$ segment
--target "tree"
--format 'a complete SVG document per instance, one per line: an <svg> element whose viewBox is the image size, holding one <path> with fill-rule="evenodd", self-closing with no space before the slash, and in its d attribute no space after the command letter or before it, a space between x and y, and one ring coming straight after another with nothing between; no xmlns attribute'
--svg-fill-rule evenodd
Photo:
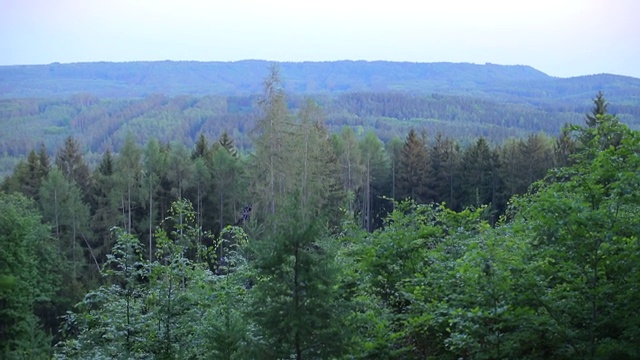
<svg viewBox="0 0 640 360"><path fill-rule="evenodd" d="M462 162L463 174L463 179L462 188L466 190L463 202L463 206L470 206L479 207L483 205L491 204L491 212L490 216L495 220L497 219L497 214L502 212L506 203L502 187L502 180L499 169L500 163L498 153L491 149L485 138L479 138L476 143L469 147L464 153Z"/></svg>
<svg viewBox="0 0 640 360"><path fill-rule="evenodd" d="M83 198L85 201L89 200L88 192L89 184L89 170L80 150L80 146L73 137L69 136L65 141L64 145L58 150L56 157L56 164L67 181L72 182L77 184L83 194Z"/></svg>
<svg viewBox="0 0 640 360"><path fill-rule="evenodd" d="M61 282L56 267L60 262L50 240L49 229L43 224L33 201L18 194L0 194L0 265L0 325L0 353L4 359L41 358L50 358L50 337L43 331L41 322L35 314L42 308L48 311L47 303L53 300L54 295Z"/></svg>
<svg viewBox="0 0 640 360"><path fill-rule="evenodd" d="M224 131L218 140L217 144L228 151L231 156L235 157L239 156L238 155L237 150L235 147L233 139L232 139L226 131ZM213 149L215 152L215 147Z"/></svg>
<svg viewBox="0 0 640 360"><path fill-rule="evenodd" d="M27 171L26 176L22 183L22 193L38 202L38 192L41 184L46 177L50 169L49 159L43 144L39 151L31 150L27 158Z"/></svg>
<svg viewBox="0 0 640 360"><path fill-rule="evenodd" d="M587 127L597 127L599 121L599 117L603 116L607 114L607 110L608 104L606 100L602 91L599 91L593 101L594 106L591 111L591 114L586 114L586 123Z"/></svg>
<svg viewBox="0 0 640 360"><path fill-rule="evenodd" d="M554 144L554 167L563 167L567 166L571 164L571 155L576 152L576 141L571 135L571 129L570 125L566 124L563 127Z"/></svg>
<svg viewBox="0 0 640 360"><path fill-rule="evenodd" d="M417 133L414 129L410 129L403 147L398 179L398 188L400 198L409 198L414 200L418 203L427 203L433 201L432 190L432 185L429 180L431 175L430 170L431 164L427 150L425 136L418 137Z"/></svg>
<svg viewBox="0 0 640 360"><path fill-rule="evenodd" d="M167 157L167 177L171 184L171 194L177 199L182 199L186 190L190 185L190 181L192 180L193 168L193 162L190 157L186 146L181 143L172 142Z"/></svg>
<svg viewBox="0 0 640 360"><path fill-rule="evenodd" d="M402 154L404 143L401 139L396 136L391 139L386 145L386 151L389 156L390 161L391 165L391 197L394 201L394 206L396 200L398 200L397 182L398 178L399 170L399 165L402 159Z"/></svg>
<svg viewBox="0 0 640 360"><path fill-rule="evenodd" d="M259 239L252 242L255 261L256 282L252 291L250 312L252 320L255 324L257 342L254 357L270 359L293 358L297 359L312 358L330 358L342 353L346 340L342 334L343 307L340 302L337 286L337 270L333 261L334 255L323 232L322 226L314 219L305 220L303 215L298 209L299 199L295 196L288 199L288 203L279 208L275 215L282 218L275 232L265 239Z"/></svg>
<svg viewBox="0 0 640 360"><path fill-rule="evenodd" d="M44 219L52 223L54 235L57 241L58 250L70 264L71 278L75 281L90 274L85 271L86 264L83 247L77 243L81 242L86 245L86 249L89 254L88 258L95 264L95 269L99 270L99 264L88 239L90 237L89 222L90 217L89 208L82 200L82 195L78 186L74 183L69 183L63 176L61 171L56 168L50 172L40 189L40 199Z"/></svg>
<svg viewBox="0 0 640 360"><path fill-rule="evenodd" d="M265 219L268 214L274 214L285 192L289 188L291 169L287 168L290 164L289 157L292 156L288 147L288 129L290 124L290 116L277 67L272 67L271 72L264 84L264 93L258 104L261 112L261 116L258 121L254 130L256 137L254 141L255 156L252 168L254 169L252 176L253 192L252 196L253 202L253 212L256 218Z"/></svg>
<svg viewBox="0 0 640 360"><path fill-rule="evenodd" d="M144 149L143 158L143 171L145 179L144 184L145 189L144 193L147 199L146 204L148 212L147 220L148 224L148 246L149 260L153 261L153 240L154 226L157 220L157 215L158 211L154 201L157 196L157 192L159 191L162 174L165 170L166 160L165 153L161 151L160 143L155 138L151 138L147 143Z"/></svg>
<svg viewBox="0 0 640 360"><path fill-rule="evenodd" d="M128 134L116 160L116 166L115 177L120 195L120 202L123 218L123 227L127 232L132 233L134 228L133 223L133 211L138 207L141 196L140 192L142 172L142 152L136 143L132 134Z"/></svg>
<svg viewBox="0 0 640 360"><path fill-rule="evenodd" d="M446 203L449 208L456 210L462 210L460 205L462 192L460 187L462 175L460 172L461 160L461 151L458 143L449 138L445 138L439 133L436 137L435 143L432 149L431 166L430 170L433 175L433 188L434 198L436 203Z"/></svg>
<svg viewBox="0 0 640 360"><path fill-rule="evenodd" d="M637 235L634 229L640 208L639 184L637 171L640 161L637 155L640 150L640 134L627 128L609 114L599 118L598 127L577 128L578 137L592 139L575 155L575 164L552 173L547 184L541 184L540 190L516 205L521 211L522 231L528 233L531 246L528 260L537 276L537 287L531 290L537 302L554 320L551 331L561 337L563 343L555 349L551 357L579 358L634 358L639 356L636 341L640 321L637 316L629 316L639 311L637 302L629 300L629 296L636 296L640 277ZM617 147L609 144L611 138L619 139Z"/></svg>
<svg viewBox="0 0 640 360"><path fill-rule="evenodd" d="M113 244L112 227L122 223L122 218L119 214L119 210L120 198L116 192L117 188L115 173L115 161L110 150L107 150L103 155L101 160L97 167L91 175L91 191L92 201L90 202L92 211L91 218L91 229L93 233L93 240L91 244L99 263L102 264L106 261L106 255L110 253Z"/></svg>
<svg viewBox="0 0 640 360"><path fill-rule="evenodd" d="M356 135L351 127L344 126L339 136L333 136L333 146L339 162L342 172L342 179L343 187L347 193L348 201L348 209L350 214L354 214L355 210L354 202L355 200L355 195L359 190L362 185L362 177L361 175L363 170L361 153Z"/></svg>
<svg viewBox="0 0 640 360"><path fill-rule="evenodd" d="M208 158L210 154L209 155L210 149L209 144L204 134L205 133L200 133L197 140L196 141L194 148L192 151L191 158L192 160L196 160L198 158Z"/></svg>
<svg viewBox="0 0 640 360"><path fill-rule="evenodd" d="M372 231L379 224L381 212L381 206L377 206L376 200L380 200L383 194L384 185L387 181L388 169L388 160L385 153L383 144L373 131L369 131L359 144L363 167L362 178L362 227L368 231Z"/></svg>

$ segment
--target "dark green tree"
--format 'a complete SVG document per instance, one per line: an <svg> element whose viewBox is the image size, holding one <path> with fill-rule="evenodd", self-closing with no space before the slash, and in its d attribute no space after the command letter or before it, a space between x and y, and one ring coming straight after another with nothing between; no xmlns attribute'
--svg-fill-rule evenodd
<svg viewBox="0 0 640 360"><path fill-rule="evenodd" d="M399 166L398 187L399 198L404 199L409 198L419 203L427 203L433 201L432 191L433 192L430 176L431 163L427 149L425 136L419 136L414 129L410 129L403 146L402 155Z"/></svg>
<svg viewBox="0 0 640 360"><path fill-rule="evenodd" d="M594 105L592 109L590 114L586 114L586 123L587 127L597 127L599 121L599 117L603 116L607 114L607 109L608 105L609 105L604 97L604 93L600 90L593 100Z"/></svg>
<svg viewBox="0 0 640 360"><path fill-rule="evenodd" d="M337 271L331 246L320 223L315 219L305 220L302 212L298 208L300 200L294 195L278 211L274 216L282 217L275 232L267 238L252 241L256 281L251 295L250 318L255 324L256 340L254 358L271 359L280 359L284 358L305 359L331 358L343 354L346 339L343 335L344 328L342 320L344 315L337 286Z"/></svg>
<svg viewBox="0 0 640 360"><path fill-rule="evenodd" d="M85 161L79 144L73 137L69 136L65 141L64 145L58 149L55 162L61 172L67 181L77 184L83 195L83 200L87 201L90 200L89 193L89 168Z"/></svg>
<svg viewBox="0 0 640 360"><path fill-rule="evenodd" d="M50 232L47 226L43 224L34 202L20 194L7 194L0 192L0 265L0 354L3 359L50 359L50 338L43 330L41 320L35 315L39 312L53 312L50 305L60 284L60 278L57 269L59 258L50 238Z"/></svg>

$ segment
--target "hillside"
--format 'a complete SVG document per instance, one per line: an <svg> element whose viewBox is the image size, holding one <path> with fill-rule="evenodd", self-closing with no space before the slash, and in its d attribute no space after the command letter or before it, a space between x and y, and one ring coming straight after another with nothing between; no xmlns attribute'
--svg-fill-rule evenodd
<svg viewBox="0 0 640 360"><path fill-rule="evenodd" d="M278 62L287 92L299 94L322 94L352 92L410 92L416 94L460 94L471 96L488 97L503 101L529 103L535 105L552 104L561 101L582 101L601 89L619 103L640 104L640 79L613 75L594 75L569 78L554 78L526 65L509 66L490 64L481 65L465 63L419 63L376 61L336 61L332 62ZM235 62L175 62L171 61L111 63L106 62L15 66L0 66L0 98L65 97L79 93L87 93L106 98L141 98L151 94L178 95L247 95L260 93L262 81L273 63L261 60L247 60Z"/></svg>
<svg viewBox="0 0 640 360"><path fill-rule="evenodd" d="M278 63L290 106L294 112L309 96L321 106L327 127L334 132L345 126L352 126L358 134L372 128L384 142L395 136L404 137L410 128L424 129L433 137L438 132L464 143L481 136L497 144L508 138L539 132L556 135L565 123L581 123L592 105L591 100L598 91L604 91L610 104L609 110L634 129L640 128L640 79L606 74L567 78L554 78L528 66L479 65L464 63L421 63L338 61L328 62ZM262 91L262 83L273 64L266 61L248 60L236 62L170 62L88 63L17 66L0 66L0 122L4 130L0 134L0 177L6 175L20 159L41 143L53 154L67 136L78 138L91 163L98 160L90 154L99 154L108 149L117 150L126 133L134 133L141 144L152 136L164 142L176 140L191 146L200 132L214 139L227 130L240 148L250 148L249 134L255 122L257 97Z"/></svg>

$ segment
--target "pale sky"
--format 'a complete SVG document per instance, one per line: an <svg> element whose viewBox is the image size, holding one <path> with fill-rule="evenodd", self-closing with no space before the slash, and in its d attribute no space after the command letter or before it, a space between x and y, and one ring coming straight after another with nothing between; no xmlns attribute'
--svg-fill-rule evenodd
<svg viewBox="0 0 640 360"><path fill-rule="evenodd" d="M461 62L529 65L550 75L563 77L601 73L609 73L640 77L640 0L393 0L381 1L323 0L319 1L249 0L170 1L160 0L0 0L0 65L62 63L96 61L174 60L227 61L254 59L281 61L378 60L423 62Z"/></svg>

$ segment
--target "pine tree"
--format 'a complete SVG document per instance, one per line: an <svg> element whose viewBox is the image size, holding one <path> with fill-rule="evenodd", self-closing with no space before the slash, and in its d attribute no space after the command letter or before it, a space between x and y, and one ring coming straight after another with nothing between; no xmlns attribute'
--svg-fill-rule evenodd
<svg viewBox="0 0 640 360"><path fill-rule="evenodd" d="M554 146L554 167L563 167L567 166L571 164L570 156L576 152L576 142L573 138L571 134L571 130L569 125L565 124L560 133L556 139Z"/></svg>
<svg viewBox="0 0 640 360"><path fill-rule="evenodd" d="M84 201L89 201L89 169L84 159L78 143L73 137L69 136L65 141L64 145L58 150L55 163L58 167L67 181L77 184L83 195Z"/></svg>
<svg viewBox="0 0 640 360"><path fill-rule="evenodd" d="M93 211L91 215L91 228L94 235L94 239L91 245L95 252L99 263L102 264L106 261L106 256L110 252L113 245L112 227L122 223L122 220L118 210L119 206L120 198L116 192L115 163L111 152L108 148L103 155L101 161L92 174L91 179L91 207Z"/></svg>
<svg viewBox="0 0 640 360"><path fill-rule="evenodd" d="M461 182L461 173L460 169L461 163L461 151L459 145L449 138L443 138L442 134L438 134L434 145L432 149L431 166L430 170L433 177L433 194L435 202L440 203L446 203L449 208L456 210L461 210L460 199L462 195L460 186Z"/></svg>
<svg viewBox="0 0 640 360"><path fill-rule="evenodd" d="M200 133L196 142L193 150L191 155L191 159L194 160L198 158L208 158L210 155L210 148L207 140L203 133Z"/></svg>
<svg viewBox="0 0 640 360"><path fill-rule="evenodd" d="M398 179L399 198L408 198L412 199L418 203L427 203L433 201L432 190L432 184L429 184L430 176L430 160L426 145L426 140L424 136L420 137L414 129L410 129L404 144L402 154Z"/></svg>
<svg viewBox="0 0 640 360"><path fill-rule="evenodd" d="M218 144L223 148L227 150L231 156L236 157L238 156L237 151L235 147L233 139L232 139L226 131L224 131L218 140Z"/></svg>
<svg viewBox="0 0 640 360"><path fill-rule="evenodd" d="M254 241L255 268L257 281L252 291L250 315L255 324L255 337L257 341L254 358L271 359L323 359L332 358L342 353L347 339L344 335L344 308L340 300L337 286L337 271L333 253L325 238L323 227L314 219L305 222L303 213L299 211L299 197L291 196L286 203L278 208L276 216L281 218L274 234L265 239Z"/></svg>
<svg viewBox="0 0 640 360"><path fill-rule="evenodd" d="M597 127L599 121L599 117L603 116L607 114L607 110L608 104L604 97L604 93L601 91L599 91L595 99L593 99L594 106L592 109L591 114L586 114L586 121L587 127Z"/></svg>

